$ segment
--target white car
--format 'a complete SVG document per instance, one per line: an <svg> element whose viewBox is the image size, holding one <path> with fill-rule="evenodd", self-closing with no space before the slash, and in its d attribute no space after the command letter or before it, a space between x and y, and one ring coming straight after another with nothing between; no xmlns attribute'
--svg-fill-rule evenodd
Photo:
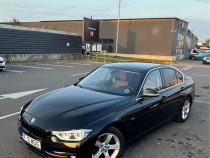
<svg viewBox="0 0 210 158"><path fill-rule="evenodd" d="M6 68L6 60L5 62L4 58L0 57L0 71L1 71Z"/></svg>

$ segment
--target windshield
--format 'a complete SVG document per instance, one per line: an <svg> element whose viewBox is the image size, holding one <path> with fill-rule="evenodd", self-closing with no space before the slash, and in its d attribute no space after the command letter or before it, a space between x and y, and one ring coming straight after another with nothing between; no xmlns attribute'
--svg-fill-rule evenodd
<svg viewBox="0 0 210 158"><path fill-rule="evenodd" d="M128 71L120 69L108 68L99 68L97 69L86 77L81 81L78 84L80 87L96 91L113 94L122 95L129 95L133 93L136 89L138 85L139 81L141 77L141 74L137 72Z"/></svg>

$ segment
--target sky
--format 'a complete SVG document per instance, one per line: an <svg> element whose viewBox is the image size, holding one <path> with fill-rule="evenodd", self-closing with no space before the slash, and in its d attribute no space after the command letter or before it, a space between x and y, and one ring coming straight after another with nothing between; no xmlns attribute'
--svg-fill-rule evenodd
<svg viewBox="0 0 210 158"><path fill-rule="evenodd" d="M118 12L119 0L53 0L0 0L0 22L9 22L11 19L16 18L21 22L53 21L54 20L81 20L85 17L91 18L91 15L95 19L118 19ZM188 28L197 36L199 40L204 42L208 38L210 38L210 0L121 0L121 9L120 18L157 18L176 17L184 20L189 22Z"/></svg>

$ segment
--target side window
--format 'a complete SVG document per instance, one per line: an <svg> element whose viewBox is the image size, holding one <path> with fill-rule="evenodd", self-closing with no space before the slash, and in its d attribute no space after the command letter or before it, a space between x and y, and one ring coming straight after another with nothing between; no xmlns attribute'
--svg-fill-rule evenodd
<svg viewBox="0 0 210 158"><path fill-rule="evenodd" d="M177 77L176 79L175 71L172 69L162 69L161 72L162 70L164 84L164 88L169 88L167 87L174 86L176 83L177 85Z"/></svg>
<svg viewBox="0 0 210 158"><path fill-rule="evenodd" d="M179 83L182 83L183 82L183 78L182 74L177 71L175 71L177 79L178 84Z"/></svg>
<svg viewBox="0 0 210 158"><path fill-rule="evenodd" d="M161 90L162 88L162 82L160 72L159 70L154 70L156 71L152 71L147 77L143 87L143 91L148 88L151 88L157 90Z"/></svg>

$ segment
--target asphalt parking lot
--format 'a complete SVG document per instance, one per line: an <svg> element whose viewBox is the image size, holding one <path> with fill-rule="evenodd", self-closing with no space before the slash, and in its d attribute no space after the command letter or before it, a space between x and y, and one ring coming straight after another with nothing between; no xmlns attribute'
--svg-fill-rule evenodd
<svg viewBox="0 0 210 158"><path fill-rule="evenodd" d="M0 151L0 157L5 158L29 158L40 158L40 156L31 151L18 142L17 119L20 108L27 102L42 94L55 89L70 85L78 81L78 78L88 73L102 64L98 63L89 63L70 61L64 61L62 62L39 63L23 64L14 64L8 65L7 69L0 73ZM209 158L209 153L210 149L209 142L209 116L210 110L209 106L210 100L210 65L201 65L201 61L185 61L173 65L181 70L187 75L192 77L196 84L196 94L192 109L191 114L187 122L181 124L176 122L170 122L155 130L148 134L133 141L126 146L126 150L122 158L190 158L188 157L197 158Z"/></svg>

